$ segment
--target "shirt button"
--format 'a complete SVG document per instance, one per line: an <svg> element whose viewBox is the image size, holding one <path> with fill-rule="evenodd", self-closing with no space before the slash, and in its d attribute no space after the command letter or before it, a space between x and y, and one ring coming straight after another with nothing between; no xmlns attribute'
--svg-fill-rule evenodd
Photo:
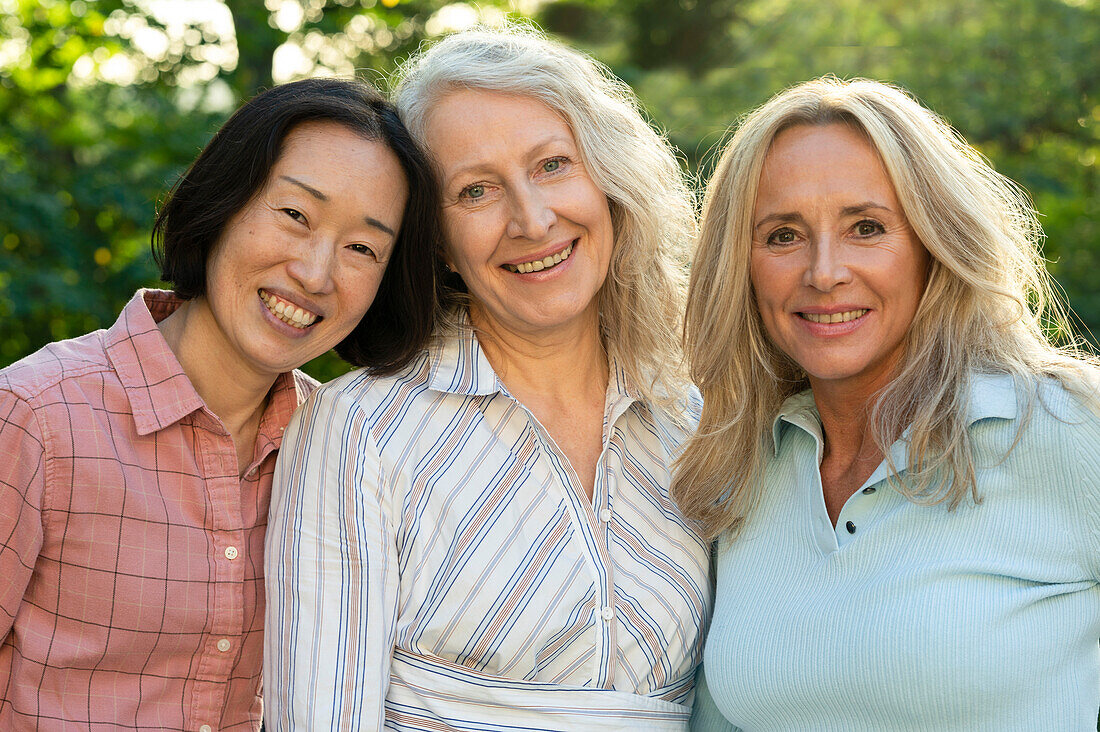
<svg viewBox="0 0 1100 732"><path fill-rule="evenodd" d="M605 508L600 511L599 516L600 521L605 523L609 522L612 518L612 510Z"/></svg>
<svg viewBox="0 0 1100 732"><path fill-rule="evenodd" d="M216 646L219 651L224 653L229 651L231 647L231 642L227 639L222 639L218 640Z"/></svg>
<svg viewBox="0 0 1100 732"><path fill-rule="evenodd" d="M877 490L874 486L870 486L863 489L861 493L868 494L868 495L873 493Z"/></svg>
<svg viewBox="0 0 1100 732"><path fill-rule="evenodd" d="M213 728L209 725L208 724L204 724L199 727L199 732L213 732Z"/></svg>
<svg viewBox="0 0 1100 732"><path fill-rule="evenodd" d="M600 613L601 616L604 621L609 621L613 619L614 615L614 611L613 607L609 606L604 606Z"/></svg>
<svg viewBox="0 0 1100 732"><path fill-rule="evenodd" d="M230 560L234 560L238 555L238 551L236 547L232 546L228 546L224 551L225 557Z"/></svg>
<svg viewBox="0 0 1100 732"><path fill-rule="evenodd" d="M851 521L847 521L845 526L849 534L854 534L856 531L856 525Z"/></svg>
<svg viewBox="0 0 1100 732"><path fill-rule="evenodd" d="M257 474L258 470L258 466L253 466L255 467L250 468L247 473L248 476L254 476Z"/></svg>

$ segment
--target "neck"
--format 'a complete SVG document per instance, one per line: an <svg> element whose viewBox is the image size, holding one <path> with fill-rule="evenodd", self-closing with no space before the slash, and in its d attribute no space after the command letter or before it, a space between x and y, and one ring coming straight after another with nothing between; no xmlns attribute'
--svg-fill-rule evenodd
<svg viewBox="0 0 1100 732"><path fill-rule="evenodd" d="M540 399L568 404L582 396L595 394L602 403L608 380L608 361L599 332L598 315L594 308L572 322L552 331L524 332L513 330L485 316L474 304L470 309L471 320L478 334L479 344L498 376L512 394L523 402L525 394L538 394Z"/></svg>
<svg viewBox="0 0 1100 732"><path fill-rule="evenodd" d="M222 339L215 337L215 326L204 301L201 297L186 302L157 325L184 372L206 405L222 422L233 435L237 435L252 425L257 425L266 405L266 398L274 382L274 377L258 373L241 362L240 358L228 353L229 349Z"/></svg>
<svg viewBox="0 0 1100 732"><path fill-rule="evenodd" d="M840 382L816 379L811 376L809 380L825 434L825 457L841 464L868 460L877 462L882 456L870 434L870 412L874 395L882 385L877 380L864 382L847 380Z"/></svg>

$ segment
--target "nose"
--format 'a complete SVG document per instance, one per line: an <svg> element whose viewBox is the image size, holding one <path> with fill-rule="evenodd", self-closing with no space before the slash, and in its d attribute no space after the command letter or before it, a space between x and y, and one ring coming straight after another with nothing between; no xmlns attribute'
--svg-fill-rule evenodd
<svg viewBox="0 0 1100 732"><path fill-rule="evenodd" d="M556 215L544 191L536 184L528 183L511 189L511 204L510 217L507 227L508 237L535 240L543 238L556 221Z"/></svg>
<svg viewBox="0 0 1100 732"><path fill-rule="evenodd" d="M809 248L809 258L803 279L803 284L814 288L822 292L827 292L839 285L851 282L851 273L845 261L843 248L832 236L819 236Z"/></svg>
<svg viewBox="0 0 1100 732"><path fill-rule="evenodd" d="M291 252L286 266L288 274L299 283L307 293L326 294L334 290L334 274L337 244L333 238L318 234L298 244Z"/></svg>

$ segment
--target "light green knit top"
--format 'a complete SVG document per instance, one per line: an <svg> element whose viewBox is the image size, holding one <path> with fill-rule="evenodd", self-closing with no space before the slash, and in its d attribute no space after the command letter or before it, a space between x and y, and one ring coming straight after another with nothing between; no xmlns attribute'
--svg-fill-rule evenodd
<svg viewBox="0 0 1100 732"><path fill-rule="evenodd" d="M884 732L892 730L1095 730L1100 693L1100 420L1060 387L1044 382L1017 444L1010 450L1028 406L1009 376L975 376L969 414L981 503L966 502L955 510L914 504L889 486L885 462L845 504L834 529L826 513L818 467L823 444L822 430L810 391L789 398L775 422L776 454L766 467L764 500L739 538L717 544L717 596L692 723L692 730ZM902 439L891 448L897 465L907 464L906 444Z"/></svg>

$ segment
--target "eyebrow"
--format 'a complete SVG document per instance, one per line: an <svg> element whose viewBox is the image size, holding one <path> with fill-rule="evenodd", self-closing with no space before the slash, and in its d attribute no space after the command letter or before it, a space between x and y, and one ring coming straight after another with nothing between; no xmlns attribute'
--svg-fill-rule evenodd
<svg viewBox="0 0 1100 732"><path fill-rule="evenodd" d="M755 231L768 224L793 222L806 223L800 213L792 212L780 212L767 215L754 224L753 229ZM878 210L895 213L891 208L871 200L853 205L844 207L841 211L842 216L848 216L862 213L871 210Z"/></svg>
<svg viewBox="0 0 1100 732"><path fill-rule="evenodd" d="M294 178L285 175L281 175L280 178L300 187L319 200L327 202L329 199L327 195L316 189Z"/></svg>
<svg viewBox="0 0 1100 732"><path fill-rule="evenodd" d="M775 223L797 222L804 223L804 218L798 213L791 212L789 213L775 213L767 215L754 224L753 230L756 231L768 224Z"/></svg>
<svg viewBox="0 0 1100 732"><path fill-rule="evenodd" d="M329 201L329 197L320 191L307 184L292 177L284 175L280 175L281 178L303 189L319 200L326 202ZM364 216L364 220L368 225L378 229L388 234L392 237L396 237L396 233L391 227L376 219L368 215Z"/></svg>
<svg viewBox="0 0 1100 732"><path fill-rule="evenodd" d="M568 145L573 155L579 157L579 146L575 139L557 132L553 132L530 146L524 154L531 157L538 157L547 153L547 148L551 148L556 145ZM452 171L448 173L445 182L444 188L449 188L457 178L469 176L476 176L492 172L494 168L493 158L476 160L469 162L463 161Z"/></svg>

